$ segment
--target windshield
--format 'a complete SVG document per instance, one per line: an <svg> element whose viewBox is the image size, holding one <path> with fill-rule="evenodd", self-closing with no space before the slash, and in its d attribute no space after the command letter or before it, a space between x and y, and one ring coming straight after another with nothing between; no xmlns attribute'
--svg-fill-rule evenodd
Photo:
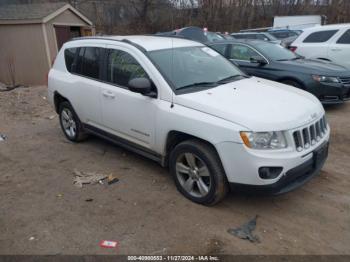
<svg viewBox="0 0 350 262"><path fill-rule="evenodd" d="M245 76L239 69L215 51L207 47L199 46L197 47L186 47L162 50L160 50L149 52L149 54L154 63L158 66L168 80L170 80L176 90L188 88L200 89L217 86L224 83L222 81L226 80L230 82Z"/></svg>
<svg viewBox="0 0 350 262"><path fill-rule="evenodd" d="M256 48L269 58L272 60L277 61L281 61L294 60L300 58L296 54L285 48L280 45L266 42L262 42L257 44L256 43Z"/></svg>

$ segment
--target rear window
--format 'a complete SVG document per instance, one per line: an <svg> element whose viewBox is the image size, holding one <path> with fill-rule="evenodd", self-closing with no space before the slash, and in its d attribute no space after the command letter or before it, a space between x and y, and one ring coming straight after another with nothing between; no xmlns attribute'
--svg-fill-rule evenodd
<svg viewBox="0 0 350 262"><path fill-rule="evenodd" d="M100 59L102 48L92 47L83 47L85 48L80 48L80 50L77 59L75 72L78 74L91 78L95 79L99 79L100 63Z"/></svg>
<svg viewBox="0 0 350 262"><path fill-rule="evenodd" d="M65 50L64 54L65 58L66 67L69 72L72 72L72 67L78 48L68 48L70 49L65 49Z"/></svg>
<svg viewBox="0 0 350 262"><path fill-rule="evenodd" d="M350 44L350 29L348 30L341 36L337 42L339 44Z"/></svg>
<svg viewBox="0 0 350 262"><path fill-rule="evenodd" d="M321 43L326 42L338 32L338 30L327 30L329 31L325 31L315 32L311 34L307 37L305 39L303 42L306 43Z"/></svg>
<svg viewBox="0 0 350 262"><path fill-rule="evenodd" d="M233 35L236 39L256 39L254 36L253 38L249 35L245 34L236 34L238 35Z"/></svg>

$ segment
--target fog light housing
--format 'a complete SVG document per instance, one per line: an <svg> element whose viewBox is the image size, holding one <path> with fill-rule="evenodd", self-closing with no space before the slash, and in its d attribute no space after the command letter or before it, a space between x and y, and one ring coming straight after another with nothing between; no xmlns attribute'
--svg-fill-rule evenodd
<svg viewBox="0 0 350 262"><path fill-rule="evenodd" d="M273 179L278 177L281 173L283 169L282 167L260 167L259 170L259 174L260 178L265 179Z"/></svg>

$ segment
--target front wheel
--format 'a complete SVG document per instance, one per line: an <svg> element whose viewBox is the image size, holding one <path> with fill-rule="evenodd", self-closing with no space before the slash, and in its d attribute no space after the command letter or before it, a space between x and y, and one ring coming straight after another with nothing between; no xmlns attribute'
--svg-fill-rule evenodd
<svg viewBox="0 0 350 262"><path fill-rule="evenodd" d="M201 141L193 140L183 142L176 146L170 155L170 160L169 164L171 173L174 178L177 189L187 198L197 203L205 205L214 205L223 199L226 195L228 191L228 184L225 173L220 160L215 150L209 145Z"/></svg>

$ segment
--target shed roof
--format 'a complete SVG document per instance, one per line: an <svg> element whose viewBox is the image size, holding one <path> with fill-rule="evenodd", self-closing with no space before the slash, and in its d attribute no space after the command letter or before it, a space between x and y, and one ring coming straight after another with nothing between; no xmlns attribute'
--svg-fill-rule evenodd
<svg viewBox="0 0 350 262"><path fill-rule="evenodd" d="M87 23L92 25L92 22L70 5L64 2L58 2L54 3L28 4L13 4L1 6L0 11L0 24L10 24L14 23L18 24L25 23L44 23L50 20L63 12L68 9L69 9Z"/></svg>

